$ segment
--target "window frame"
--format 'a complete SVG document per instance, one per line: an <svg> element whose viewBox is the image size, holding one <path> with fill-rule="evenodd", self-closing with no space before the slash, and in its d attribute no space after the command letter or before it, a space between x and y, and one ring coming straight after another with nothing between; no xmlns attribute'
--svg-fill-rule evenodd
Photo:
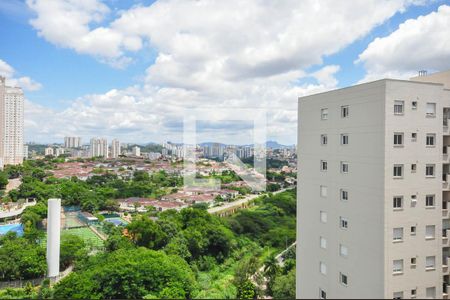
<svg viewBox="0 0 450 300"><path fill-rule="evenodd" d="M339 223L339 225L341 229L348 230L349 226L349 222L348 218L340 216Z"/></svg>
<svg viewBox="0 0 450 300"><path fill-rule="evenodd" d="M435 178L436 171L435 168L436 170L436 165L434 164L426 164L425 172L425 176L428 178ZM430 175L429 173L429 169L430 170L432 171Z"/></svg>
<svg viewBox="0 0 450 300"><path fill-rule="evenodd" d="M426 107L426 117L436 117L437 106L435 102L427 102ZM432 108L432 112L428 112L430 111L430 104Z"/></svg>
<svg viewBox="0 0 450 300"><path fill-rule="evenodd" d="M340 200L343 201L348 201L348 197L349 195L348 190L344 189L340 189ZM345 194L345 198L344 196Z"/></svg>
<svg viewBox="0 0 450 300"><path fill-rule="evenodd" d="M402 227L394 227L392 233L393 231L393 239L392 237L393 242L402 242L404 238L404 228ZM401 233L397 238L397 236L396 232L400 232Z"/></svg>
<svg viewBox="0 0 450 300"><path fill-rule="evenodd" d="M345 106L341 106L341 118L349 118L349 105L343 105Z"/></svg>
<svg viewBox="0 0 450 300"><path fill-rule="evenodd" d="M405 108L404 102L406 101L400 100L394 100L394 115L404 115L404 106ZM401 108L400 110L397 108Z"/></svg>
<svg viewBox="0 0 450 300"><path fill-rule="evenodd" d="M340 172L344 174L350 173L349 172L349 163L346 161L341 161L340 164Z"/></svg>
<svg viewBox="0 0 450 300"><path fill-rule="evenodd" d="M436 134L434 133L427 133L426 136L426 147L430 148L435 147L436 147ZM432 142L433 143L429 144L429 137Z"/></svg>
<svg viewBox="0 0 450 300"><path fill-rule="evenodd" d="M327 160L321 160L320 163L320 171L325 172L328 170Z"/></svg>
<svg viewBox="0 0 450 300"><path fill-rule="evenodd" d="M339 272L339 280L340 284L345 285L343 286L348 286L348 277L347 275L342 273L343 272Z"/></svg>
<svg viewBox="0 0 450 300"><path fill-rule="evenodd" d="M403 202L404 197L402 196L394 196L393 199L393 209L395 210L399 210L403 209L403 204L404 200ZM400 204L399 205L399 206L396 205Z"/></svg>
<svg viewBox="0 0 450 300"><path fill-rule="evenodd" d="M404 145L404 133L402 132L394 132L394 139L393 143L394 147L403 147ZM400 143L398 143L398 137L400 137Z"/></svg>
<svg viewBox="0 0 450 300"><path fill-rule="evenodd" d="M322 146L326 146L328 143L328 138L327 134L322 134L321 133L320 142Z"/></svg>
<svg viewBox="0 0 450 300"><path fill-rule="evenodd" d="M349 134L345 133L342 133L340 136L340 141L341 145L345 145L344 146L349 144Z"/></svg>
<svg viewBox="0 0 450 300"><path fill-rule="evenodd" d="M328 108L322 108L321 111L321 120L328 120Z"/></svg>
<svg viewBox="0 0 450 300"><path fill-rule="evenodd" d="M404 171L403 173L404 168L404 164L394 164L393 169L393 178L399 179L403 178L403 177ZM401 174L399 175L395 175L396 173L396 168L401 168L399 169Z"/></svg>
<svg viewBox="0 0 450 300"><path fill-rule="evenodd" d="M393 266L392 270L393 274L402 274L404 269L404 263L403 259L394 259L393 262ZM400 268L396 268L397 263L400 264Z"/></svg>
<svg viewBox="0 0 450 300"><path fill-rule="evenodd" d="M435 208L436 199L435 194L427 194L425 197L425 207L428 208ZM431 205L429 204L430 202L431 204Z"/></svg>

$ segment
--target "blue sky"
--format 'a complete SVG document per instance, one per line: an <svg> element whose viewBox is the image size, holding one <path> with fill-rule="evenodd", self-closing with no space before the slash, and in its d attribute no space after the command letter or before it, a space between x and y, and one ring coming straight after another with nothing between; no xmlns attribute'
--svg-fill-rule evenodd
<svg viewBox="0 0 450 300"><path fill-rule="evenodd" d="M60 0L58 5L49 5L43 0L9 0L0 2L0 60L15 71L3 74L11 77L11 82L24 82L24 76L40 86L28 88L24 85L27 100L26 115L26 140L40 142L60 141L63 136L71 134L80 135L86 139L92 136L116 137L131 142L163 141L169 139L181 141L181 131L165 124L181 123L185 109L203 106L217 112L222 106L268 108L268 137L289 144L296 142L296 98L303 95L351 85L361 81L390 76L408 77L419 69L438 70L450 64L436 65L436 60L447 59L450 52L446 45L434 45L436 54L410 63L388 64L395 56L409 51L402 46L402 39L409 37L408 31L423 27L424 36L415 35L416 45L427 42L427 31L436 31L448 40L449 28L439 20L447 18L447 1L413 1L416 5L407 0L379 1L354 1L353 5L336 4L332 1L288 1L284 4L263 5L260 1L237 2L191 1L111 1L88 0L84 6L73 0ZM231 138L229 142L246 143L249 135L246 131L240 140L234 131L238 127L225 122L221 134L213 134L207 129L201 139L211 140ZM49 16L65 15L71 20L67 24L64 19L50 20ZM394 52L384 54L383 47L394 47ZM309 19L309 14L317 14L317 18ZM419 16L425 16L430 20L426 22ZM359 63L355 63L361 54L363 58ZM54 120L48 121L48 116L54 116Z"/></svg>

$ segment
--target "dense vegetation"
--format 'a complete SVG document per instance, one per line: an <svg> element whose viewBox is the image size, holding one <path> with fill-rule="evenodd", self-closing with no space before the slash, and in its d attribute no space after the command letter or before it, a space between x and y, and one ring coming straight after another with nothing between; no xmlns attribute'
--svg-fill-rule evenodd
<svg viewBox="0 0 450 300"><path fill-rule="evenodd" d="M61 270L74 263L75 271L52 288L45 284L39 288L9 289L0 291L0 298L148 298L237 298L248 299L267 294L280 298L291 298L295 293L295 252L288 250L283 268L278 265L274 256L295 240L295 226L296 200L295 191L288 191L275 195L263 196L257 199L254 207L241 211L227 218L220 218L208 213L205 206L197 205L180 211L170 210L162 212L150 211L144 214L136 214L126 227L109 225L104 228L108 236L105 242L105 251L100 253L90 253L85 242L78 237L64 233L61 242ZM38 205L26 209L22 216L25 234L22 238L10 233L0 239L0 280L28 279L44 276L46 271L45 252L42 241L43 237L42 222L47 213L46 200L51 197L61 197L65 205L80 205L84 209L91 211L117 208L111 199L130 196L149 196L180 185L179 178L160 172L151 176L144 172L135 172L132 180L123 180L114 175L105 173L95 176L85 182L75 179L56 179L48 174L56 160L26 162L23 167L10 167L5 170L10 179L22 175L23 183L17 191L12 192L11 198L37 197ZM261 291L262 275L267 279L267 291ZM223 173L216 176L233 177L233 173ZM263 265L263 274L254 276Z"/></svg>
<svg viewBox="0 0 450 300"><path fill-rule="evenodd" d="M63 205L79 205L84 210L92 212L100 210L113 210L117 203L111 199L133 197L157 197L165 194L182 184L182 179L178 176L170 175L162 171L155 173L150 176L147 172L141 171L135 171L132 179L128 180L121 179L117 175L107 173L99 175L95 175L85 181L80 180L76 178L66 179L58 179L51 176L50 170L58 160L37 161L26 161L23 166L10 166L5 170L11 179L22 175L22 185L17 189L11 191L4 201L15 200L27 198L35 198L39 201L45 202L49 198L63 198Z"/></svg>

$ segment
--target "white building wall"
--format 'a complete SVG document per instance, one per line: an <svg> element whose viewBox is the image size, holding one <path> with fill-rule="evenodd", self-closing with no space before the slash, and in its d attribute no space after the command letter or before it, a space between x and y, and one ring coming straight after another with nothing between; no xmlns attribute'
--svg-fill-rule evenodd
<svg viewBox="0 0 450 300"><path fill-rule="evenodd" d="M297 263L297 298L318 298L320 289L324 290L329 298L382 298L384 294L384 210L383 195L384 185L384 98L385 84L381 81L327 93L301 98L299 104L299 134L298 138L299 160L298 210L297 227L298 234ZM341 105L349 105L350 111L349 118L341 119ZM343 175L340 170L341 161L349 162L349 172ZM340 201L340 189L347 189L349 197L349 201ZM342 257L338 251L341 244L347 247L349 252L348 257ZM340 229L340 217L347 218L349 223L348 229ZM348 287L339 282L339 272L348 276ZM341 145L340 137L344 133L349 135L349 145ZM328 164L328 172L320 171L320 160L326 160ZM319 270L320 261L327 265L327 275L322 275ZM326 198L320 196L320 185L327 186L328 194ZM321 108L328 108L328 120L321 120ZM321 134L328 134L328 145L321 146ZM327 223L320 223L320 210L327 213ZM321 236L327 240L327 249L321 249L320 243Z"/></svg>

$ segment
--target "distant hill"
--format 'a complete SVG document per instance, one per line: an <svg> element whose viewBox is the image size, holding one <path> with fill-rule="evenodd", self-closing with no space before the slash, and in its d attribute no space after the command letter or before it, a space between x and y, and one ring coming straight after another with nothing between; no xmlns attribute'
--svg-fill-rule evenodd
<svg viewBox="0 0 450 300"><path fill-rule="evenodd" d="M295 146L293 145L284 145L277 143L279 142L273 141L267 141L266 144L266 148L275 149L280 149L291 148Z"/></svg>

